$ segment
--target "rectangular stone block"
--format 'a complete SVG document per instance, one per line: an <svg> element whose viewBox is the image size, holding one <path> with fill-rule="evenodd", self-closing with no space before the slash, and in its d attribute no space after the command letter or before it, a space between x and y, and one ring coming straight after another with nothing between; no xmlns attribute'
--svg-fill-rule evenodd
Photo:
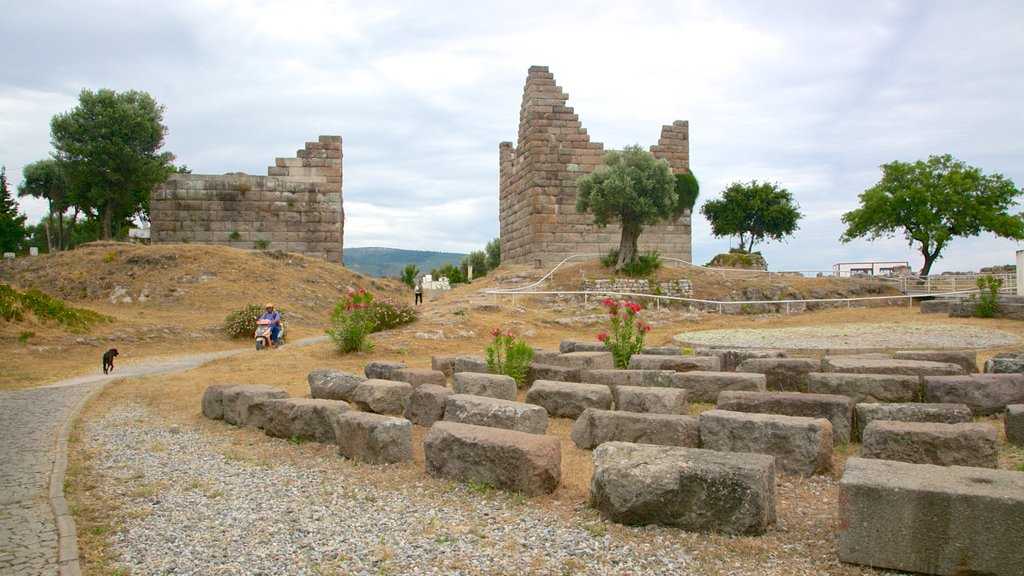
<svg viewBox="0 0 1024 576"><path fill-rule="evenodd" d="M609 441L691 447L700 447L700 432L697 418L686 415L663 414L587 409L581 414L572 427L571 437L575 444L582 449L590 449Z"/></svg>
<svg viewBox="0 0 1024 576"><path fill-rule="evenodd" d="M786 352L781 350L761 349L736 349L714 348L696 348L695 353L699 356L712 356L720 358L720 370L730 372L735 371L739 364L748 359L755 358L783 358L787 356Z"/></svg>
<svg viewBox="0 0 1024 576"><path fill-rule="evenodd" d="M687 402L688 390L677 388L618 386L615 390L615 409L620 411L683 415L687 414Z"/></svg>
<svg viewBox="0 0 1024 576"><path fill-rule="evenodd" d="M1004 411L1007 405L1024 403L1024 374L1008 374L975 374L960 376L940 376L924 378L924 397L926 402L949 403L961 403L967 405L977 415L990 415Z"/></svg>
<svg viewBox="0 0 1024 576"><path fill-rule="evenodd" d="M405 412L405 418L414 424L421 426L428 427L437 421L443 419L448 396L454 393L450 388L430 384L426 384L415 388L410 396L408 405Z"/></svg>
<svg viewBox="0 0 1024 576"><path fill-rule="evenodd" d="M743 361L736 368L736 372L744 372L765 374L766 380L766 386L769 391L807 392L806 374L819 371L820 362L805 358L752 358Z"/></svg>
<svg viewBox="0 0 1024 576"><path fill-rule="evenodd" d="M543 434L546 430L548 422L548 412L539 406L494 398L455 393L447 397L443 420L453 422L508 429L535 434Z"/></svg>
<svg viewBox="0 0 1024 576"><path fill-rule="evenodd" d="M766 379L763 374L749 373L723 372L692 371L675 373L671 376L672 387L687 389L689 402L710 403L715 403L720 392L730 390L761 392L766 391Z"/></svg>
<svg viewBox="0 0 1024 576"><path fill-rule="evenodd" d="M466 372L455 372L452 379L452 390L457 394L475 395L514 401L517 395L517 388L515 380L510 376L498 374Z"/></svg>
<svg viewBox="0 0 1024 576"><path fill-rule="evenodd" d="M432 426L424 439L424 447L427 473L433 476L463 481L486 482L501 490L523 493L530 496L553 492L559 486L561 475L561 447L558 437L451 422L439 421Z"/></svg>
<svg viewBox="0 0 1024 576"><path fill-rule="evenodd" d="M527 377L527 383L531 385L537 381L545 380L549 381L572 382L579 383L585 370L578 368L572 368L535 362L530 365Z"/></svg>
<svg viewBox="0 0 1024 576"><path fill-rule="evenodd" d="M1007 440L1011 443L1017 445L1024 445L1024 403L1006 406L1004 423Z"/></svg>
<svg viewBox="0 0 1024 576"><path fill-rule="evenodd" d="M407 407L413 388L409 383L378 379L370 379L357 384L351 392L350 399L360 410L378 414L403 415Z"/></svg>
<svg viewBox="0 0 1024 576"><path fill-rule="evenodd" d="M223 418L225 422L239 426L247 425L258 428L263 428L263 419L262 402L266 400L289 397L287 392L267 385L249 384L245 385L232 386L222 389Z"/></svg>
<svg viewBox="0 0 1024 576"><path fill-rule="evenodd" d="M951 403L858 403L855 407L855 439L863 439L863 432L867 425L876 420L883 420L907 422L937 422L950 424L971 422L973 417L971 410L966 405Z"/></svg>
<svg viewBox="0 0 1024 576"><path fill-rule="evenodd" d="M692 448L644 445L619 442L606 442L593 452L594 470L591 485L591 503L603 516L617 523L642 526L654 524L674 527L689 531L752 535L764 534L775 521L775 484L774 461L770 456L746 453L725 453Z"/></svg>
<svg viewBox="0 0 1024 576"><path fill-rule="evenodd" d="M665 370L683 372L695 370L714 371L721 365L719 357L708 356L645 354L635 354L630 357L628 368L632 370Z"/></svg>
<svg viewBox="0 0 1024 576"><path fill-rule="evenodd" d="M822 358L821 372L832 373L877 374L896 375L910 375L919 377L932 376L963 375L965 370L958 364L917 360L901 360L889 358L869 357L865 355L849 356L827 356Z"/></svg>
<svg viewBox="0 0 1024 576"><path fill-rule="evenodd" d="M672 376L677 373L672 370L651 370L631 369L627 370L617 369L586 370L582 375L583 382L593 384L601 384L613 388L620 386L653 386L668 387L672 386Z"/></svg>
<svg viewBox="0 0 1024 576"><path fill-rule="evenodd" d="M893 460L921 464L932 464L942 466L969 466L985 468L996 468L998 463L997 438L995 430L987 424L964 423L952 424L928 422L902 422L883 420L874 420L864 430L860 457Z"/></svg>
<svg viewBox="0 0 1024 576"><path fill-rule="evenodd" d="M1024 572L1021 544L1024 536L1024 474L1012 471L962 467L947 467L882 460L852 458L847 461L839 485L838 556L841 561L880 568L949 576L969 574L984 574L996 576L1021 576Z"/></svg>
<svg viewBox="0 0 1024 576"><path fill-rule="evenodd" d="M403 418L365 412L350 411L335 416L333 421L339 456L371 464L384 464L404 462L413 460L412 445L412 424Z"/></svg>
<svg viewBox="0 0 1024 576"><path fill-rule="evenodd" d="M828 419L832 425L833 444L850 442L854 410L854 401L850 398L842 395L808 394L796 392L764 392L725 391L719 394L716 407L721 410L755 413L762 413Z"/></svg>
<svg viewBox="0 0 1024 576"><path fill-rule="evenodd" d="M612 354L606 351L582 351L578 352L571 352L562 354L552 359L552 363L569 368L574 368L584 370L614 369L614 362Z"/></svg>
<svg viewBox="0 0 1024 576"><path fill-rule="evenodd" d="M842 395L850 397L857 403L893 402L902 403L917 401L921 395L921 385L919 377L915 375L856 374L815 372L806 374L807 389L809 393Z"/></svg>
<svg viewBox="0 0 1024 576"><path fill-rule="evenodd" d="M447 382L444 372L437 370L421 368L401 368L392 372L390 380L408 383L414 387L426 384L432 384L440 386L445 386Z"/></svg>
<svg viewBox="0 0 1024 576"><path fill-rule="evenodd" d="M725 452L749 452L767 454L775 457L777 467L788 474L807 476L831 471L833 446L831 423L826 419L737 412L716 409L704 412L699 417L699 427L702 446L707 449Z"/></svg>
<svg viewBox="0 0 1024 576"><path fill-rule="evenodd" d="M612 400L611 389L607 386L599 384L590 384L544 380L538 380L532 384L525 398L525 403L539 406L545 409L548 415L555 417L576 419L585 409L592 408L607 410L611 408Z"/></svg>
<svg viewBox="0 0 1024 576"><path fill-rule="evenodd" d="M965 374L978 373L977 353L972 350L959 351L937 350L931 350L927 351L898 351L893 354L893 358L899 360L921 360L944 363L951 363L960 365L963 369Z"/></svg>
<svg viewBox="0 0 1024 576"><path fill-rule="evenodd" d="M454 373L467 372L489 374L490 372L485 356L479 355L466 355L456 357L453 363L453 367Z"/></svg>
<svg viewBox="0 0 1024 576"><path fill-rule="evenodd" d="M337 440L333 424L335 416L348 412L352 407L345 401L308 398L284 398L264 401L264 431L266 435L279 438L305 440L323 443L333 443Z"/></svg>

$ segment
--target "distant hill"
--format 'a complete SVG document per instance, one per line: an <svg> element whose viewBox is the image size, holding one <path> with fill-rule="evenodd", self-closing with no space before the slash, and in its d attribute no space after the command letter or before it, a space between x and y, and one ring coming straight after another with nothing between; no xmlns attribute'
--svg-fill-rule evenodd
<svg viewBox="0 0 1024 576"><path fill-rule="evenodd" d="M450 263L457 266L466 255L461 253L409 250L380 247L365 247L353 248L345 247L343 256L345 268L373 277L399 277L403 268L409 264L415 264L422 274L429 274L432 269L440 268L443 264Z"/></svg>

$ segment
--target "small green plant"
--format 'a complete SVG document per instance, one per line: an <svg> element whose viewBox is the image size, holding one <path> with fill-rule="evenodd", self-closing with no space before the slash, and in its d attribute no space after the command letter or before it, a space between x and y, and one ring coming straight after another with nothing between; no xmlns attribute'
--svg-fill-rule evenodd
<svg viewBox="0 0 1024 576"><path fill-rule="evenodd" d="M601 341L612 354L616 368L627 369L631 357L643 349L646 335L651 329L650 325L645 324L637 317L642 309L640 305L629 301L617 302L607 298L603 303L608 309L611 324L609 332L599 334L597 338Z"/></svg>
<svg viewBox="0 0 1024 576"><path fill-rule="evenodd" d="M619 251L616 249L612 249L607 253L600 257L600 264L606 268L613 268L617 265Z"/></svg>
<svg viewBox="0 0 1024 576"><path fill-rule="evenodd" d="M492 344L485 349L487 362L490 373L507 375L513 378L520 389L525 387L529 369L535 351L523 340L518 338L511 332L503 332L499 326L492 331Z"/></svg>
<svg viewBox="0 0 1024 576"><path fill-rule="evenodd" d="M31 331L21 331L18 336L18 341L21 343L27 343L29 339L35 336L35 333Z"/></svg>
<svg viewBox="0 0 1024 576"><path fill-rule="evenodd" d="M261 250L265 250L268 246L270 242L265 239L258 239L253 242L255 248Z"/></svg>
<svg viewBox="0 0 1024 576"><path fill-rule="evenodd" d="M649 276L661 266L660 254L656 251L649 251L638 255L635 259L629 262L624 263L620 273L630 277L644 277Z"/></svg>
<svg viewBox="0 0 1024 576"><path fill-rule="evenodd" d="M241 236L240 232L236 230L231 232L229 236L230 240L235 241L236 241L240 240Z"/></svg>
<svg viewBox="0 0 1024 576"><path fill-rule="evenodd" d="M408 264L400 271L400 280L410 288L414 287L416 278L420 275L420 271L415 264Z"/></svg>
<svg viewBox="0 0 1024 576"><path fill-rule="evenodd" d="M603 537L607 535L607 526L603 524L599 523L593 523L585 525L585 527L589 535L594 538L598 538Z"/></svg>
<svg viewBox="0 0 1024 576"><path fill-rule="evenodd" d="M467 482L468 489L475 493L487 496L491 494L496 488L493 482L487 480L470 478Z"/></svg>
<svg viewBox="0 0 1024 576"><path fill-rule="evenodd" d="M112 251L110 251L103 257L102 261L105 263L111 263L115 261L117 256L116 252Z"/></svg>
<svg viewBox="0 0 1024 576"><path fill-rule="evenodd" d="M972 294L971 298L975 303L975 315L979 317L988 318L994 317L998 311L998 292L1004 281L1000 278L996 278L990 274L976 280L979 291L977 294Z"/></svg>
<svg viewBox="0 0 1024 576"><path fill-rule="evenodd" d="M374 344L367 339L374 327L374 322L370 307L374 296L363 289L358 292L351 292L343 299L337 303L329 320L330 327L326 332L342 353L371 351Z"/></svg>

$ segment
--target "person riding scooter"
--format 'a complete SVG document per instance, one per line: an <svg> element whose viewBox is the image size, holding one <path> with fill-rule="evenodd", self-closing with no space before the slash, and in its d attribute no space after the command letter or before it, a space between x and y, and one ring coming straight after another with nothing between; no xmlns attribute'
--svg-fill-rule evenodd
<svg viewBox="0 0 1024 576"><path fill-rule="evenodd" d="M271 336L271 345L277 346L278 342L278 338L281 328L281 316L279 312L275 311L273 303L267 303L265 307L265 312L260 316L258 320L266 320L270 322Z"/></svg>

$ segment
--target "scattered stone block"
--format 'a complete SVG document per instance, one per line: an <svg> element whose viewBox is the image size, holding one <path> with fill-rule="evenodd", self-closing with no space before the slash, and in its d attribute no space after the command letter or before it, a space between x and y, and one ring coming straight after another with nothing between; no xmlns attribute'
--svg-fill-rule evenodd
<svg viewBox="0 0 1024 576"><path fill-rule="evenodd" d="M222 391L223 421L239 426L247 425L257 428L263 428L262 402L266 400L289 397L287 392L267 385L251 384L225 387Z"/></svg>
<svg viewBox="0 0 1024 576"><path fill-rule="evenodd" d="M766 391L766 378L764 374L748 373L722 372L691 371L687 372L674 373L671 378L673 387L688 390L688 402L715 403L720 392L728 390L762 392Z"/></svg>
<svg viewBox="0 0 1024 576"><path fill-rule="evenodd" d="M393 380L392 375L395 370L407 368L405 363L393 361L370 361L364 368L364 373L367 379L388 380Z"/></svg>
<svg viewBox="0 0 1024 576"><path fill-rule="evenodd" d="M683 372L695 370L710 371L717 371L721 364L720 359L713 356L671 355L633 354L629 360L628 370L665 370Z"/></svg>
<svg viewBox="0 0 1024 576"><path fill-rule="evenodd" d="M1006 437L1009 442L1016 445L1024 445L1024 404L1015 404L1006 406L1004 424Z"/></svg>
<svg viewBox="0 0 1024 576"><path fill-rule="evenodd" d="M762 535L775 521L775 484L774 461L770 456L745 453L726 453L690 448L607 442L595 449L593 455L594 470L591 485L591 504L604 516L613 522L641 526L656 524L696 532L715 532L745 535Z"/></svg>
<svg viewBox="0 0 1024 576"><path fill-rule="evenodd" d="M615 369L613 355L607 351L579 351L561 354L552 360L553 364L569 368L579 369L585 371L603 369Z"/></svg>
<svg viewBox="0 0 1024 576"><path fill-rule="evenodd" d="M933 351L898 351L894 353L893 358L899 360L920 360L944 363L950 363L960 365L963 369L965 374L978 373L977 353L973 350L955 351L935 350Z"/></svg>
<svg viewBox="0 0 1024 576"><path fill-rule="evenodd" d="M237 386L237 384L218 384L209 386L205 390L201 400L201 410L204 416L210 419L219 420L223 420L224 414L224 405L223 407L224 392L228 389Z"/></svg>
<svg viewBox="0 0 1024 576"><path fill-rule="evenodd" d="M413 389L404 417L414 424L421 426L428 427L435 422L443 419L447 398L454 393L450 388L429 384L424 384Z"/></svg>
<svg viewBox="0 0 1024 576"><path fill-rule="evenodd" d="M973 418L970 408L963 404L947 403L924 403L911 402L907 403L858 403L855 407L855 439L863 439L863 432L867 425L876 420L882 420L908 422L933 422L951 424L971 422Z"/></svg>
<svg viewBox="0 0 1024 576"><path fill-rule="evenodd" d="M542 364L553 364L553 359L560 355L562 353L558 350L542 349L534 349L534 354L532 360L533 363Z"/></svg>
<svg viewBox="0 0 1024 576"><path fill-rule="evenodd" d="M399 416L404 415L414 388L408 383L377 379L368 379L355 387L351 394L351 400L361 411Z"/></svg>
<svg viewBox="0 0 1024 576"><path fill-rule="evenodd" d="M453 394L447 397L443 420L447 421L513 430L535 434L543 434L546 430L548 422L548 413L540 406L493 398L461 394Z"/></svg>
<svg viewBox="0 0 1024 576"><path fill-rule="evenodd" d="M1024 536L1024 474L1012 471L962 467L942 467L885 460L850 458L839 482L838 559L844 562L900 571L947 575L985 574L1007 576L1022 575L1021 548Z"/></svg>
<svg viewBox="0 0 1024 576"><path fill-rule="evenodd" d="M269 436L280 438L305 440L323 443L336 443L336 438L333 422L335 417L351 410L350 405L346 401L306 398L285 398L264 401L264 432Z"/></svg>
<svg viewBox="0 0 1024 576"><path fill-rule="evenodd" d="M453 366L454 371L453 375L461 372L490 374L490 371L485 356L473 355L467 355L465 356L457 356L454 361Z"/></svg>
<svg viewBox="0 0 1024 576"><path fill-rule="evenodd" d="M563 354L575 352L596 352L607 351L605 344L601 342L568 340L564 340L560 342L559 351Z"/></svg>
<svg viewBox="0 0 1024 576"><path fill-rule="evenodd" d="M919 377L914 375L856 374L816 372L805 374L808 393L843 395L852 398L856 403L867 402L912 402L918 400L921 395L921 385Z"/></svg>
<svg viewBox="0 0 1024 576"><path fill-rule="evenodd" d="M701 445L707 449L725 452L749 452L767 454L775 457L777 468L789 474L804 476L828 472L832 470L833 435L831 423L826 418L810 418L769 414L743 413L716 409L701 413L699 420Z"/></svg>
<svg viewBox="0 0 1024 576"><path fill-rule="evenodd" d="M500 374L461 372L457 372L453 375L452 388L456 394L476 395L512 401L516 400L517 388L515 380L510 376Z"/></svg>
<svg viewBox="0 0 1024 576"><path fill-rule="evenodd" d="M616 399L615 410L633 412L667 414L682 415L687 414L687 390L678 388L645 387L627 386L617 386L615 392Z"/></svg>
<svg viewBox="0 0 1024 576"><path fill-rule="evenodd" d="M464 481L487 482L499 489L514 492L521 492L529 496L553 492L559 486L561 475L561 447L558 437L453 422L439 421L431 427L424 440L426 471L432 476Z"/></svg>
<svg viewBox="0 0 1024 576"><path fill-rule="evenodd" d="M311 371L306 378L310 385L311 394L312 398L350 401L352 392L358 384L366 381L365 377L355 374L326 368Z"/></svg>
<svg viewBox="0 0 1024 576"><path fill-rule="evenodd" d="M609 387L601 384L590 384L542 380L537 380L531 387L524 398L527 404L536 405L543 408L549 416L575 419L587 409L592 408L607 410L611 408L612 402L612 394Z"/></svg>
<svg viewBox="0 0 1024 576"><path fill-rule="evenodd" d="M890 358L878 358L865 355L827 356L822 358L821 372L830 373L865 374L910 375L919 377L934 376L963 375L965 371L960 365L946 362L935 362L919 360L901 360Z"/></svg>
<svg viewBox="0 0 1024 576"><path fill-rule="evenodd" d="M695 352L697 356L714 356L720 358L720 370L728 372L735 371L739 364L748 359L755 358L783 358L787 357L787 353L781 350L759 349L736 349L714 348L696 348Z"/></svg>
<svg viewBox="0 0 1024 576"><path fill-rule="evenodd" d="M618 386L655 386L668 387L672 386L672 376L677 372L670 370L632 370L610 369L597 369L584 372L582 376L583 382L591 384L601 384L614 389Z"/></svg>
<svg viewBox="0 0 1024 576"><path fill-rule="evenodd" d="M528 371L527 382L531 385L537 381L543 380L567 382L581 382L582 375L585 371L578 368L572 368L550 364L542 364L535 361L531 365Z"/></svg>
<svg viewBox="0 0 1024 576"><path fill-rule="evenodd" d="M932 300L924 300L920 302L919 310L921 314L944 314L948 315L950 311L950 306L953 300L947 299L934 299Z"/></svg>
<svg viewBox="0 0 1024 576"><path fill-rule="evenodd" d="M961 376L927 377L924 380L924 397L926 402L943 403L961 403L969 406L975 415L990 415L1004 411L1007 405L1024 403L1024 374L1007 374L976 374Z"/></svg>
<svg viewBox="0 0 1024 576"><path fill-rule="evenodd" d="M385 464L411 461L413 457L412 446L412 424L403 418L365 412L350 411L336 416L333 421L339 455L346 458L370 464Z"/></svg>
<svg viewBox="0 0 1024 576"><path fill-rule="evenodd" d="M921 464L930 464L942 466L969 466L987 468L997 468L997 437L994 429L986 424L965 423L953 424L926 422L902 422L882 420L874 420L864 430L860 457L893 460Z"/></svg>
<svg viewBox="0 0 1024 576"><path fill-rule="evenodd" d="M571 438L580 449L591 449L605 442L611 441L691 447L700 447L700 437L698 419L687 415L678 415L587 409L581 414L572 427Z"/></svg>
<svg viewBox="0 0 1024 576"><path fill-rule="evenodd" d="M807 390L806 374L819 371L820 362L805 358L750 358L740 363L736 368L736 372L758 373L765 375L767 391L803 392Z"/></svg>
<svg viewBox="0 0 1024 576"><path fill-rule="evenodd" d="M984 369L984 373L1024 373L1024 353L1018 352L1005 352L1003 353L998 353L992 358L985 362Z"/></svg>
<svg viewBox="0 0 1024 576"><path fill-rule="evenodd" d="M850 443L855 401L847 396L790 392L764 392L724 391L718 395L716 409L752 413L761 413L827 419L832 423L833 444Z"/></svg>
<svg viewBox="0 0 1024 576"><path fill-rule="evenodd" d="M641 349L641 355L677 356L682 355L682 350L678 347L645 347Z"/></svg>
<svg viewBox="0 0 1024 576"><path fill-rule="evenodd" d="M392 371L390 380L408 383L414 387L426 384L431 384L441 386L446 386L446 375L441 371L431 369L413 368L403 368Z"/></svg>
<svg viewBox="0 0 1024 576"><path fill-rule="evenodd" d="M454 373L455 355L435 355L431 357L431 368L442 372L446 378L450 378Z"/></svg>

